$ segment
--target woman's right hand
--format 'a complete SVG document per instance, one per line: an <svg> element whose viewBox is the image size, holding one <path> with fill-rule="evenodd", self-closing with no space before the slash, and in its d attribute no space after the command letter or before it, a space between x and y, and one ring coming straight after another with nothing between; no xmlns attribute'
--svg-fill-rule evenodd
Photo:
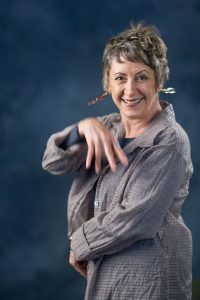
<svg viewBox="0 0 200 300"><path fill-rule="evenodd" d="M101 162L103 151L105 152L106 157L113 172L116 170L116 166L115 157L118 157L123 165L128 165L128 160L125 154L121 148L118 142L116 137L108 130L106 126L101 123L98 119L92 118L88 118L81 120L78 124L78 131L80 136L85 138L88 146L88 150L86 160L86 168L90 168L93 158L95 158L95 170L97 174L101 169Z"/></svg>

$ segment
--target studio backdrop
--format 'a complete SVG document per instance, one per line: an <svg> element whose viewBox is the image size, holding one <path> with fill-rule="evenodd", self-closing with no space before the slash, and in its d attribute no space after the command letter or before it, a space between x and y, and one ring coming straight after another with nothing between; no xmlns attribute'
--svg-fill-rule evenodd
<svg viewBox="0 0 200 300"><path fill-rule="evenodd" d="M0 247L0 300L45 300L84 299L85 280L68 265L67 218L66 220L67 199L73 176L53 176L42 170L41 163L47 140L51 134L86 117L104 115L116 110L110 97L92 107L87 107L87 101L102 93L102 55L106 40L129 26L130 22L145 21L158 27L168 47L168 55L170 70L170 79L166 86L173 86L177 92L173 95L162 95L161 98L173 104L177 120L188 133L191 143L194 174L191 181L190 192L182 212L185 222L193 233L193 279L200 278L199 244L200 208L199 196L200 137L199 65L200 41L199 37L200 25L200 3L196 0L161 0L108 0L95 1L67 0L0 0L0 99L1 159L0 178L1 186L0 205L0 228L1 232Z"/></svg>

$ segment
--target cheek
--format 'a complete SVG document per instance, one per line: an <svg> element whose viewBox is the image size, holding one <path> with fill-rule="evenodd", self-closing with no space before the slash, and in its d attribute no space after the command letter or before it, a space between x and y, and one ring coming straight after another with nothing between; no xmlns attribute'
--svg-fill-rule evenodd
<svg viewBox="0 0 200 300"><path fill-rule="evenodd" d="M123 89L123 87L121 85L117 84L113 85L111 85L110 90L112 94L113 95L118 96L122 93Z"/></svg>
<svg viewBox="0 0 200 300"><path fill-rule="evenodd" d="M157 93L156 88L152 85L148 84L150 85L144 85L143 88L142 86L140 90L144 95L149 96L155 95Z"/></svg>
<svg viewBox="0 0 200 300"><path fill-rule="evenodd" d="M119 107L121 100L120 102L120 97L119 93L118 93L115 91L111 93L112 100L114 104L118 107Z"/></svg>
<svg viewBox="0 0 200 300"><path fill-rule="evenodd" d="M120 98L116 96L118 95L116 95L112 93L111 96L112 94L112 99L115 104L118 105L119 101L118 99Z"/></svg>
<svg viewBox="0 0 200 300"><path fill-rule="evenodd" d="M117 106L121 101L122 95L122 93L120 91L116 90L111 93L113 101Z"/></svg>

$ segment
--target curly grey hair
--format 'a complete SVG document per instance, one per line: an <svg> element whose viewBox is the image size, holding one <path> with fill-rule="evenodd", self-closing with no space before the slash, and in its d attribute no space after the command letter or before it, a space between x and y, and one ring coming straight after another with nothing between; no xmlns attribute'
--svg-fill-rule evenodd
<svg viewBox="0 0 200 300"><path fill-rule="evenodd" d="M155 75L157 87L160 86L162 87L168 78L169 72L168 62L166 56L167 48L164 42L160 36L159 32L155 26L144 25L143 23L139 23L134 25L132 24L129 26L131 27L110 39L106 45L103 55L103 87L106 92L108 90L109 74L110 69L112 61L115 58L117 61L122 63L122 58L123 58L129 61L137 62L141 62L147 65L155 71Z"/></svg>

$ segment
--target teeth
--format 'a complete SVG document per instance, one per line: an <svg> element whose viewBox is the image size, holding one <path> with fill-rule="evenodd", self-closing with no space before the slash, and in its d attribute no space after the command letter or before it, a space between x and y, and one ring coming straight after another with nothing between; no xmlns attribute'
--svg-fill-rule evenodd
<svg viewBox="0 0 200 300"><path fill-rule="evenodd" d="M123 101L127 103L136 103L141 102L139 101L143 99L143 97L139 98L130 100L127 100L122 98Z"/></svg>

